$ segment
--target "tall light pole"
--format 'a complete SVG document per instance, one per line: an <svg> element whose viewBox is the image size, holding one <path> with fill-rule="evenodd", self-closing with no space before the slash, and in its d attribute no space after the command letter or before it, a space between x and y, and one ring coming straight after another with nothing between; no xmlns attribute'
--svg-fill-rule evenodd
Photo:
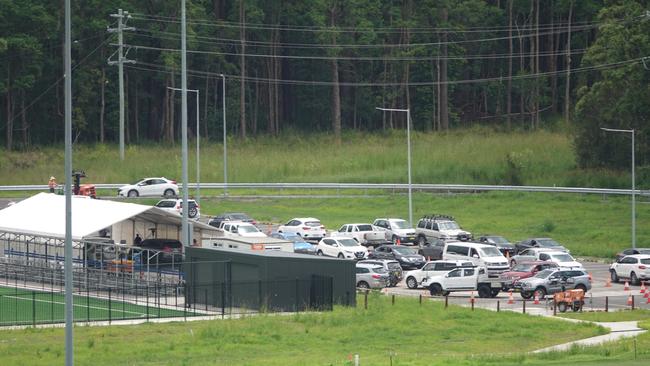
<svg viewBox="0 0 650 366"><path fill-rule="evenodd" d="M64 256L65 302L65 366L71 366L74 364L73 337L73 304L72 283L73 279L72 264L72 214L71 201L72 157L72 129L71 117L72 111L71 80L72 76L71 69L71 13L70 0L65 0L65 27L64 60L65 79L64 86L64 97L65 105L64 109L65 119L65 162L64 160L66 178L65 183L65 233Z"/></svg>
<svg viewBox="0 0 650 366"><path fill-rule="evenodd" d="M223 74L219 74L222 79L222 104L223 126L223 146L224 150L223 154L224 184L224 196L227 196L227 139L226 130L227 132L226 123L226 102L225 75Z"/></svg>
<svg viewBox="0 0 650 366"><path fill-rule="evenodd" d="M409 217L409 223L413 226L412 203L412 195L411 162L411 153L410 126L411 122L410 113L410 109L404 109L382 108L376 107L377 110L385 111L398 112L406 112L407 116L407 154L408 176L408 195Z"/></svg>
<svg viewBox="0 0 650 366"><path fill-rule="evenodd" d="M182 242L184 246L190 246L189 238L188 215L189 210L188 199L188 157L187 134L187 82L186 39L186 4L185 0L181 0L181 46L182 50L181 59L182 69L181 76L182 110L181 134L182 144L182 169L183 191L183 201L182 205L185 209L182 210L182 226L181 230L182 236Z"/></svg>
<svg viewBox="0 0 650 366"><path fill-rule="evenodd" d="M200 204L200 141L199 118L199 99L200 93L198 89L187 89L187 92L192 92L196 93L196 155L196 201L199 206ZM182 89L178 88L168 87L167 88L174 91L181 91Z"/></svg>
<svg viewBox="0 0 650 366"><path fill-rule="evenodd" d="M632 149L631 153L632 175L632 248L636 248L636 210L635 187L635 130L633 129L629 130L605 128L601 127L601 130L611 132L630 133L632 137Z"/></svg>

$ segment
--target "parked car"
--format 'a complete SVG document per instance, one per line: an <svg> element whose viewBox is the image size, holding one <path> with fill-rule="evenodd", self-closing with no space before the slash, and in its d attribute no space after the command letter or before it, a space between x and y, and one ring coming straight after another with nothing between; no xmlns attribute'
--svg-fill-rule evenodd
<svg viewBox="0 0 650 366"><path fill-rule="evenodd" d="M368 258L368 249L357 242L354 239L345 237L328 237L320 240L317 246L317 255L324 256L337 257L343 259L351 259L360 260Z"/></svg>
<svg viewBox="0 0 650 366"><path fill-rule="evenodd" d="M233 221L246 222L255 225L258 223L252 218L244 213L227 212L219 215L215 216L209 220L208 224L214 227L219 227L222 221Z"/></svg>
<svg viewBox="0 0 650 366"><path fill-rule="evenodd" d="M616 261L617 261L628 255L643 254L650 255L650 248L628 248L616 254Z"/></svg>
<svg viewBox="0 0 650 366"><path fill-rule="evenodd" d="M543 270L548 269L559 268L558 263L547 261L532 261L530 262L522 262L517 264L507 272L502 273L499 277L501 280L504 288L513 288L517 281L534 276L534 275Z"/></svg>
<svg viewBox="0 0 650 366"><path fill-rule="evenodd" d="M508 260L503 255L496 247L486 244L470 242L447 242L444 248L442 257L446 260L454 260L471 261L477 266L486 267L487 273L490 277L497 277L502 273L509 270Z"/></svg>
<svg viewBox="0 0 650 366"><path fill-rule="evenodd" d="M382 266L374 264L364 264L356 263L356 287L361 289L382 288L389 286L389 273Z"/></svg>
<svg viewBox="0 0 650 366"><path fill-rule="evenodd" d="M612 282L617 282L621 279L629 279L633 285L637 285L642 281L650 280L650 255L646 254L627 255L610 266L610 273Z"/></svg>
<svg viewBox="0 0 650 366"><path fill-rule="evenodd" d="M583 268L582 264L578 262L568 253L551 249L541 248L532 248L525 250L520 254L513 256L510 261L512 267L518 263L528 261L549 261L557 263L559 267L568 268Z"/></svg>
<svg viewBox="0 0 650 366"><path fill-rule="evenodd" d="M406 284L408 288L413 289L418 288L425 278L431 277L446 273L453 269L461 267L473 267L474 263L467 261L452 261L439 260L427 262L422 268L406 272L405 278L406 276Z"/></svg>
<svg viewBox="0 0 650 366"><path fill-rule="evenodd" d="M389 259L398 261L403 269L415 269L420 268L424 265L425 261L424 257L418 254L416 249L400 245L383 245L376 248L371 252L369 257L373 259Z"/></svg>
<svg viewBox="0 0 650 366"><path fill-rule="evenodd" d="M361 244L367 246L372 246L384 244L386 242L384 231L381 231L371 224L367 223L355 223L351 224L345 224L341 226L335 236L340 236L351 237Z"/></svg>
<svg viewBox="0 0 650 366"><path fill-rule="evenodd" d="M445 240L441 239L435 239L430 242L428 242L419 247L418 254L422 255L428 260L441 260L444 249L445 244Z"/></svg>
<svg viewBox="0 0 650 366"><path fill-rule="evenodd" d="M521 241L515 244L516 249L517 253L520 253L527 249L532 248L540 248L551 249L560 251L569 252L566 248L554 240L550 238L530 238Z"/></svg>
<svg viewBox="0 0 650 366"><path fill-rule="evenodd" d="M320 240L326 236L326 232L325 228L317 218L308 217L306 218L294 218L285 224L278 227L277 232L290 233L296 234L307 240Z"/></svg>
<svg viewBox="0 0 650 366"><path fill-rule="evenodd" d="M400 244L416 244L416 231L408 221L398 218L379 218L373 221L373 225L385 231L385 239L393 244L397 244L399 239Z"/></svg>
<svg viewBox="0 0 650 366"><path fill-rule="evenodd" d="M360 264L370 264L382 266L390 275L390 281L389 286L393 287L397 285L403 278L403 271L398 261L393 260L373 259L367 259L357 262Z"/></svg>
<svg viewBox="0 0 650 366"><path fill-rule="evenodd" d="M484 267L477 267L460 267L445 273L423 279L422 286L428 288L431 296L440 295L445 296L454 291L477 291L480 298L496 297L499 293L501 289L501 284L497 280L488 278Z"/></svg>
<svg viewBox="0 0 650 366"><path fill-rule="evenodd" d="M133 184L123 186L118 189L118 196L128 197L151 196L155 196L174 197L179 195L179 188L175 181L162 177L158 178L145 178Z"/></svg>
<svg viewBox="0 0 650 366"><path fill-rule="evenodd" d="M146 239L141 242L139 246L140 248L147 249L143 254L141 258L142 264L169 263L171 262L178 263L182 262L183 256L183 246L180 241L173 239L159 239Z"/></svg>
<svg viewBox="0 0 650 366"><path fill-rule="evenodd" d="M158 202L155 206L166 211L174 213L182 216L183 212L182 209L183 199L163 199ZM189 207L188 214L188 218L196 220L200 219L200 208L196 201L191 198L188 202Z"/></svg>
<svg viewBox="0 0 650 366"><path fill-rule="evenodd" d="M271 234L271 237L279 239L293 242L294 246L294 253L310 254L315 255L316 253L316 246L311 244L307 242L299 236L294 234L281 233L276 232Z"/></svg>
<svg viewBox="0 0 650 366"><path fill-rule="evenodd" d="M267 235L262 232L255 226L249 223L242 222L228 221L222 221L222 222L219 228L223 231L225 236L230 237L259 237L257 238L267 237Z"/></svg>
<svg viewBox="0 0 650 366"><path fill-rule="evenodd" d="M521 290L521 296L525 299L529 299L535 296L542 300L545 296L570 289L582 289L585 293L592 288L588 273L582 269L547 269L539 272L534 276L518 281L514 288Z"/></svg>
<svg viewBox="0 0 650 366"><path fill-rule="evenodd" d="M486 235L479 237L478 241L482 243L495 246L503 255L509 258L516 254L516 247L512 244L505 238L503 236L491 235Z"/></svg>
<svg viewBox="0 0 650 366"><path fill-rule="evenodd" d="M470 232L462 230L453 217L446 215L427 215L420 219L416 227L416 232L418 243L422 245L427 242L431 242L436 239L450 240L452 239L464 241L470 240L473 236Z"/></svg>

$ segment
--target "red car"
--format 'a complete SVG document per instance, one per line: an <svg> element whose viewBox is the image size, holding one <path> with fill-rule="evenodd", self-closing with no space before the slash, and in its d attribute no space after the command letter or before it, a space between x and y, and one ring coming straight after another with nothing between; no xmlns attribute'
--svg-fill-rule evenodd
<svg viewBox="0 0 650 366"><path fill-rule="evenodd" d="M516 282L522 279L532 277L540 271L546 269L559 267L557 263L546 261L534 261L530 262L524 262L518 263L509 271L500 274L500 279L504 288L508 288L509 289L515 287Z"/></svg>

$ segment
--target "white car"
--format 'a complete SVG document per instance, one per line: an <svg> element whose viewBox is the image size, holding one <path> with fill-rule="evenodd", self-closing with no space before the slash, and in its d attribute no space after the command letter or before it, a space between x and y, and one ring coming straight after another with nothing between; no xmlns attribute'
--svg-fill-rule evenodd
<svg viewBox="0 0 650 366"><path fill-rule="evenodd" d="M172 212L181 216L182 216L182 209L183 199L163 199L158 202L155 206L166 211ZM200 217L200 206L192 199L187 201L189 206L188 217L191 219L198 220Z"/></svg>
<svg viewBox="0 0 650 366"><path fill-rule="evenodd" d="M441 261L432 261L425 264L422 268L406 272L406 274L404 275L407 287L411 289L415 289L418 288L425 278L431 277L447 273L451 270L460 267L471 267L475 265L471 262L467 261L439 260Z"/></svg>
<svg viewBox="0 0 650 366"><path fill-rule="evenodd" d="M219 229L223 230L226 236L255 237L267 237L267 235L262 232L255 226L249 223L241 222L223 221Z"/></svg>
<svg viewBox="0 0 650 366"><path fill-rule="evenodd" d="M531 248L524 250L521 254L511 257L511 266L514 266L515 264L527 261L550 261L558 264L559 267L564 268L582 269L583 265L575 260L570 254L562 251L552 250L541 248Z"/></svg>
<svg viewBox="0 0 650 366"><path fill-rule="evenodd" d="M354 239L346 237L328 237L322 239L318 244L316 249L319 256L324 256L337 257L343 259L351 259L360 260L368 258L368 249L360 244Z"/></svg>
<svg viewBox="0 0 650 366"><path fill-rule="evenodd" d="M123 186L118 189L118 196L127 197L152 196L174 197L179 195L179 188L175 181L162 177L158 178L145 178L133 184Z"/></svg>
<svg viewBox="0 0 650 366"><path fill-rule="evenodd" d="M629 279L633 285L638 285L643 280L650 280L650 255L644 254L637 254L635 255L629 255L622 258L610 266L610 273L612 282L617 282L621 279Z"/></svg>
<svg viewBox="0 0 650 366"><path fill-rule="evenodd" d="M285 224L278 227L277 231L281 233L291 233L296 234L307 240L320 240L326 236L326 232L325 228L318 219L311 217L305 218L294 218Z"/></svg>

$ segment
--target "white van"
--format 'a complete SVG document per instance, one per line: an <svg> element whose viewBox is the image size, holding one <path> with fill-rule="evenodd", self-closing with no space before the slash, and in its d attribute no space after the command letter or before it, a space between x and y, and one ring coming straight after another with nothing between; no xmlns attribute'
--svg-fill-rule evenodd
<svg viewBox="0 0 650 366"><path fill-rule="evenodd" d="M495 246L477 243L456 241L446 243L442 255L443 260L459 260L470 261L477 266L486 267L489 277L498 277L500 274L509 270L508 260L503 255Z"/></svg>

